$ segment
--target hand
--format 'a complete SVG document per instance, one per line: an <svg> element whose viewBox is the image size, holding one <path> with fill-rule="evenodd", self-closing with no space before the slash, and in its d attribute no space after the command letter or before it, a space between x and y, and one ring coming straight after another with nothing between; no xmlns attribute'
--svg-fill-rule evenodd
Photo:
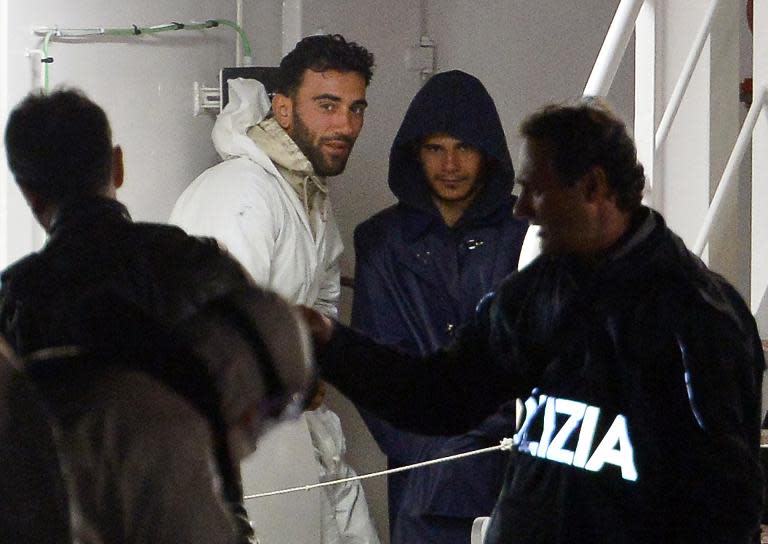
<svg viewBox="0 0 768 544"><path fill-rule="evenodd" d="M326 395L326 386L324 381L318 380L316 385L315 392L306 409L311 411L315 410L320 407L323 402Z"/></svg>
<svg viewBox="0 0 768 544"><path fill-rule="evenodd" d="M8 364L20 370L21 368L21 362L17 358L13 350L4 338L0 335L0 364Z"/></svg>
<svg viewBox="0 0 768 544"><path fill-rule="evenodd" d="M299 304L299 308L312 336L315 346L316 351L321 351L330 341L334 328L334 322L329 318L325 316L316 310Z"/></svg>

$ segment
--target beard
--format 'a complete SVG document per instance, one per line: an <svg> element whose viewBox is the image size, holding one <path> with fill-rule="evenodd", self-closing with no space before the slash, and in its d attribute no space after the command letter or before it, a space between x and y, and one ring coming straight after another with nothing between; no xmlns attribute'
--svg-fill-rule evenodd
<svg viewBox="0 0 768 544"><path fill-rule="evenodd" d="M323 177L340 175L344 170L355 139L341 135L333 135L318 137L305 125L297 111L293 111L293 129L290 136L293 141L311 163L316 174ZM349 145L348 151L342 155L327 155L323 153L322 145L327 141L343 141Z"/></svg>

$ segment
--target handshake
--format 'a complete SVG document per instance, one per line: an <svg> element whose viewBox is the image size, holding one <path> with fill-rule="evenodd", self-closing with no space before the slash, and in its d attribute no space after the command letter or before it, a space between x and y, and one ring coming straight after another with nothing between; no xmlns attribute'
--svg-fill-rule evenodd
<svg viewBox="0 0 768 544"><path fill-rule="evenodd" d="M335 328L335 322L316 310L299 304L298 308L302 315L312 337L316 353L321 353L330 341Z"/></svg>

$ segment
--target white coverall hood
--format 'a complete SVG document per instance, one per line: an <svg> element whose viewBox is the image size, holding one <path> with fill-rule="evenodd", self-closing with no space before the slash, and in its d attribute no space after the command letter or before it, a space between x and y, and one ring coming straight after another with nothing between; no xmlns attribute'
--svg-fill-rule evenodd
<svg viewBox="0 0 768 544"><path fill-rule="evenodd" d="M252 79L237 78L228 81L229 89L229 102L218 116L212 132L212 138L215 149L224 160L239 157L246 157L261 165L271 164L269 158L253 141L247 134L248 129L262 121L270 112L271 104L265 88L262 83Z"/></svg>

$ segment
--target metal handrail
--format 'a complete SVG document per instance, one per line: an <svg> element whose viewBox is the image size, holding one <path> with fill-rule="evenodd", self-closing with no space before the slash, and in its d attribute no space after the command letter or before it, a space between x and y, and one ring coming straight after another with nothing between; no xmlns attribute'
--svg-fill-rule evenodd
<svg viewBox="0 0 768 544"><path fill-rule="evenodd" d="M611 86L630 39L634 31L634 24L645 0L621 0L587 82L584 91L584 96L606 96Z"/></svg>
<svg viewBox="0 0 768 544"><path fill-rule="evenodd" d="M645 0L621 0L584 90L584 96L605 96L609 91L629 41L634 31L634 24ZM691 79L707 39L710 35L715 13L719 7L721 0L712 0L701 24L664 112L655 135L654 145L656 152L661 148L668 135Z"/></svg>
<svg viewBox="0 0 768 544"><path fill-rule="evenodd" d="M710 34L715 12L719 6L721 0L712 0L708 8L701 26L695 38L693 46L689 52L682 71L673 90L672 95L663 115L655 135L655 150L658 152L668 135L689 84L705 43Z"/></svg>
<svg viewBox="0 0 768 544"><path fill-rule="evenodd" d="M738 175L738 168L748 148L751 137L761 111L767 105L768 93L768 88L762 87L753 95L753 101L722 175L716 191L706 215L693 249L695 254L701 256L708 242L713 225L720 217L727 192Z"/></svg>

